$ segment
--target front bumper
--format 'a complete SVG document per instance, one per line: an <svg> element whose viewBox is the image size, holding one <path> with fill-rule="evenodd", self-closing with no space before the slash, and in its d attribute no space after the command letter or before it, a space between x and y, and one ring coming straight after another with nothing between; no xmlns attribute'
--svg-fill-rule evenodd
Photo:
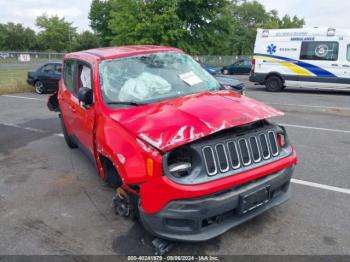
<svg viewBox="0 0 350 262"><path fill-rule="evenodd" d="M27 83L30 85L34 85L34 79L28 78L27 79Z"/></svg>
<svg viewBox="0 0 350 262"><path fill-rule="evenodd" d="M140 215L141 221L146 229L154 235L165 239L192 242L203 241L213 238L277 205L281 204L289 199L290 193L290 184L291 176L294 170L294 166L290 166L280 171L251 182L205 197L186 200L176 200L169 203L162 209L158 212L154 214L147 214L140 206ZM269 187L269 201L266 203L246 213L239 212L242 195L251 193L263 187Z"/></svg>

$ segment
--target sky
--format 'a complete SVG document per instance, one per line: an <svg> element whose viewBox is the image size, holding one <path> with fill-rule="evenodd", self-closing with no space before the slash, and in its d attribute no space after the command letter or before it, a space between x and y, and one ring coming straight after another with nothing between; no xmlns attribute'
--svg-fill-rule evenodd
<svg viewBox="0 0 350 262"><path fill-rule="evenodd" d="M346 28L350 28L350 19L348 15L350 8L350 1L344 0L257 0L265 6L266 10L276 9L281 17L286 14L293 16L295 15L301 18L304 18L306 23L305 27L323 27Z"/></svg>
<svg viewBox="0 0 350 262"><path fill-rule="evenodd" d="M34 29L38 30L35 26L35 18L44 13L51 15L57 15L61 17L65 17L67 21L73 22L73 25L78 28L78 31L89 30L89 25L88 14L91 0L4 0L0 0L0 23L15 22L21 23ZM342 0L257 0L261 3L264 4L267 10L275 9L279 12L280 16L287 14L292 16L296 15L305 19L307 28L316 26L323 27L350 28L350 19L348 16L348 10L350 10L350 1Z"/></svg>
<svg viewBox="0 0 350 262"><path fill-rule="evenodd" d="M30 27L37 31L39 30L35 26L35 18L45 13L49 15L57 15L60 17L65 17L66 21L73 22L73 26L77 27L79 32L90 29L89 24L88 16L91 0L0 0L0 23L15 22L22 23L26 26Z"/></svg>

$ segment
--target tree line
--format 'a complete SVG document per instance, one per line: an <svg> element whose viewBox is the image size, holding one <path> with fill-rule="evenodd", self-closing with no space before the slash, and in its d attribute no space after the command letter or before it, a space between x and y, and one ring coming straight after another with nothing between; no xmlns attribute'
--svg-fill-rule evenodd
<svg viewBox="0 0 350 262"><path fill-rule="evenodd" d="M89 18L91 22L90 26L99 37L104 45L149 44L176 46L194 55L248 55L252 53L256 35L256 28L298 28L304 26L304 19L287 15L280 18L276 10L267 11L263 5L256 1L235 0L111 0L93 0L90 9Z"/></svg>
<svg viewBox="0 0 350 262"><path fill-rule="evenodd" d="M81 50L92 48L100 46L99 37L94 33L90 31L84 31L80 33L77 33L77 28L72 26L73 22L68 22L63 18L56 16L47 17L44 13L44 15L37 17L35 24L40 30L37 34L33 29L26 27L19 23L14 23L10 22L6 24L0 24L0 50L7 51L42 51L65 52Z"/></svg>
<svg viewBox="0 0 350 262"><path fill-rule="evenodd" d="M0 24L0 50L25 51L46 51L67 52L87 49L101 46L146 44L165 45L178 47L194 55L247 55L252 54L257 28L298 28L304 26L304 19L287 15L279 17L277 10L267 11L264 6L256 1L236 0L106 0L92 0L89 15L91 31L86 31L79 33L73 23L57 16L49 17L45 14L36 18L35 24L39 28L39 32L15 23Z"/></svg>

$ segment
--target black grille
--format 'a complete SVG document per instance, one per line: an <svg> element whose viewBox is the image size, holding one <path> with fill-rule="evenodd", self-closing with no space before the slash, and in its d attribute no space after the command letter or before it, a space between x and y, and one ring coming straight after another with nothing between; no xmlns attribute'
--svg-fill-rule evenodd
<svg viewBox="0 0 350 262"><path fill-rule="evenodd" d="M278 154L278 150L276 138L275 133L270 131L268 134L269 138L269 143L270 141L272 155L275 156Z"/></svg>
<svg viewBox="0 0 350 262"><path fill-rule="evenodd" d="M271 157L269 148L266 134L260 134L259 137L261 147L262 151L262 152L264 159L267 159Z"/></svg>
<svg viewBox="0 0 350 262"><path fill-rule="evenodd" d="M207 171L208 174L211 175L215 175L217 172L216 162L214 156L213 150L212 147L208 146L207 146L203 148L203 154Z"/></svg>
<svg viewBox="0 0 350 262"><path fill-rule="evenodd" d="M219 172L223 173L233 169L237 169L243 167L247 167L253 164L262 162L279 155L279 148L277 143L276 134L274 131L266 131L263 133L247 136L237 138L239 139L234 139L221 143L219 143L214 146L206 145L202 150L205 164L208 175L212 176L217 174Z"/></svg>
<svg viewBox="0 0 350 262"><path fill-rule="evenodd" d="M243 165L247 166L248 165L251 163L251 160L248 145L248 144L246 139L242 139L240 140L239 141L239 147L242 159L242 161Z"/></svg>
<svg viewBox="0 0 350 262"><path fill-rule="evenodd" d="M227 155L225 147L223 144L219 144L215 146L217 156L220 170L222 172L228 171L229 167L229 164Z"/></svg>
<svg viewBox="0 0 350 262"><path fill-rule="evenodd" d="M261 160L260 151L257 138L254 136L255 137L250 137L249 140L251 148L252 153L252 157L254 161L255 162L259 162Z"/></svg>
<svg viewBox="0 0 350 262"><path fill-rule="evenodd" d="M240 161L236 144L235 142L231 141L232 142L228 142L227 147L228 145L229 154L231 162L232 168L236 169L240 167Z"/></svg>

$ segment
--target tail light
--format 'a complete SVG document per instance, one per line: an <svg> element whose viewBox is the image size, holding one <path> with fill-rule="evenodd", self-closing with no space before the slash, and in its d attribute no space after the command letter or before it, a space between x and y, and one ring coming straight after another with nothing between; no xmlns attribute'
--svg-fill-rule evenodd
<svg viewBox="0 0 350 262"><path fill-rule="evenodd" d="M255 70L256 60L254 57L252 60L252 66L250 74L253 75L255 74Z"/></svg>

